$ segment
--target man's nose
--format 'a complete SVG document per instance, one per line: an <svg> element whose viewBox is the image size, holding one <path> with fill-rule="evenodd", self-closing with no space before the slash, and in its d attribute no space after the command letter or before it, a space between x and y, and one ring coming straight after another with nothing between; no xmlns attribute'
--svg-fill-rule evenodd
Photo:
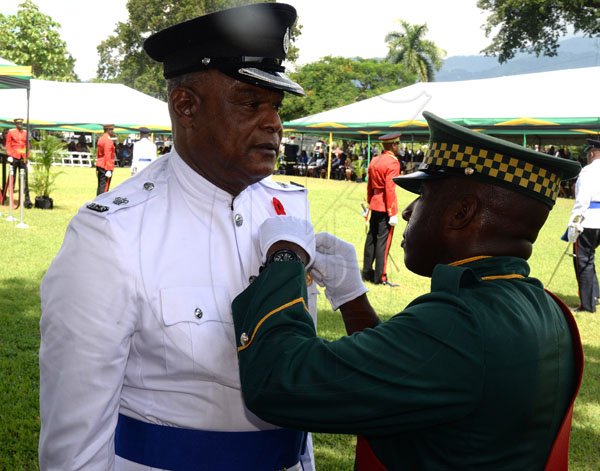
<svg viewBox="0 0 600 471"><path fill-rule="evenodd" d="M418 199L418 198L414 200L402 211L402 218L406 221L408 222L412 214L414 207L415 204Z"/></svg>
<svg viewBox="0 0 600 471"><path fill-rule="evenodd" d="M264 118L263 122L262 127L274 133L281 133L283 129L281 119L277 110L273 109L267 112Z"/></svg>

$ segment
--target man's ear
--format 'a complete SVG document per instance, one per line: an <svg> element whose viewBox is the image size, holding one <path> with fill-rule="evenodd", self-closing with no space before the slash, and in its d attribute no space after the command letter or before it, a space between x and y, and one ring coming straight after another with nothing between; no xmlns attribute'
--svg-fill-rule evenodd
<svg viewBox="0 0 600 471"><path fill-rule="evenodd" d="M462 229L470 224L477 214L480 207L480 202L478 196L471 194L466 194L461 198L451 203L447 209L446 214L447 228L457 230Z"/></svg>
<svg viewBox="0 0 600 471"><path fill-rule="evenodd" d="M193 118L200 104L200 99L197 94L187 87L181 86L175 88L171 93L169 102L175 117L181 126L185 128L193 128L194 119Z"/></svg>

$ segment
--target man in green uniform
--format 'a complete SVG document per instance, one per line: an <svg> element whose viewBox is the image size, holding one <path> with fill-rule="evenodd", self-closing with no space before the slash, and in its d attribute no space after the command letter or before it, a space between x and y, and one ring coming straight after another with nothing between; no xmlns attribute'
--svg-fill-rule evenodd
<svg viewBox="0 0 600 471"><path fill-rule="evenodd" d="M560 180L575 177L581 168L578 163L545 155L465 129L424 111L431 133L430 150L418 172L394 179L398 185L419 195L401 214L407 222L402 241L405 265L413 272L431 278L431 291L411 302L401 313L381 323L367 300L352 246L328 234L316 235L316 252L311 252L311 234L304 233L305 241L298 243L301 230L293 231L288 216L266 220L261 231L267 234L261 247L265 266L258 277L233 303L242 389L247 408L265 420L286 427L320 432L360 434L359 449L379 461L383 469L444 469L543 470L557 433L576 389L577 332L569 324L562 308L529 273L528 260L535 240L558 194ZM306 308L306 283L312 279L325 286L325 292L334 309L340 307L348 333L357 332L332 343L319 338ZM358 469L375 469L373 464L365 464L357 452ZM305 275L306 264L312 276Z"/></svg>

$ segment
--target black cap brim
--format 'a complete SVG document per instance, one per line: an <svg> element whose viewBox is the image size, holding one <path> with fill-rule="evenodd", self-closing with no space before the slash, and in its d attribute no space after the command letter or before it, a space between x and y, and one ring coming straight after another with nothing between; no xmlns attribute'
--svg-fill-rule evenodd
<svg viewBox="0 0 600 471"><path fill-rule="evenodd" d="M444 178L450 175L441 172L435 173L429 173L422 171L416 171L409 174L398 176L393 178L393 181L399 186L404 189L408 191L416 194L420 194L421 190L421 185L423 181L430 180L436 180Z"/></svg>

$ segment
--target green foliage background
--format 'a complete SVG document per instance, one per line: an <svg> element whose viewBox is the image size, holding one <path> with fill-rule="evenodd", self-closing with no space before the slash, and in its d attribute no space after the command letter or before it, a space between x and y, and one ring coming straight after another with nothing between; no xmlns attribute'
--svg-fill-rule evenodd
<svg viewBox="0 0 600 471"><path fill-rule="evenodd" d="M500 64L513 58L516 52L523 51L531 51L538 55L553 56L557 54L558 40L569 32L569 27L573 27L574 33L581 32L590 37L600 37L600 2L595 0L477 0L477 6L488 13L485 28L486 35L492 36L492 43L481 52L498 57Z"/></svg>
<svg viewBox="0 0 600 471"><path fill-rule="evenodd" d="M289 74L291 78L304 87L307 97L298 97L287 94L284 100L281 115L283 122L334 108L346 105L412 84L415 80L415 75L407 72L405 68L399 65L376 59L348 58L327 56L319 61L302 66L295 72Z"/></svg>
<svg viewBox="0 0 600 471"><path fill-rule="evenodd" d="M94 199L96 184L94 168L66 168L57 181L57 188L53 195L56 209L50 211L28 210L24 213L29 229L19 229L5 219L9 208L0 205L0 239L2 243L2 263L0 267L0 415L0 470L37 470L37 444L39 425L38 390L39 308L39 283L47 268L61 245L68 222L83 203ZM586 354L586 366L582 389L576 404L571 442L570 469L574 471L592 471L600 468L600 315L576 314ZM311 214L316 231L328 231L354 243L361 263L364 238L364 221L360 215L360 204L364 199L367 185L350 182L294 177L291 179L308 187L311 206ZM378 313L385 319L400 311L408 302L429 289L429 280L410 273L403 267L399 236L395 238L391 251L390 278L402 286L396 289L369 284L369 297ZM565 248L565 243L559 240L569 216L572 200L559 199L536 243L530 263L533 275L547 283ZM315 438L315 452L319 471L353 470L353 437L349 436L317 434ZM571 305L577 303L577 287L570 258L564 258L549 288ZM333 340L344 334L344 328L338 312L331 312L324 296L319 296L318 330L320 335ZM116 168L112 185L118 184L129 176L129 168ZM398 189L399 206L404 208L412 199L412 195ZM275 176L276 181L289 181L291 177Z"/></svg>
<svg viewBox="0 0 600 471"><path fill-rule="evenodd" d="M33 76L38 79L65 81L76 81L77 77L74 71L75 59L67 52L67 45L60 35L60 25L49 16L43 14L31 0L26 0L20 3L16 15L4 15L0 13L0 56L19 65L32 67Z"/></svg>

